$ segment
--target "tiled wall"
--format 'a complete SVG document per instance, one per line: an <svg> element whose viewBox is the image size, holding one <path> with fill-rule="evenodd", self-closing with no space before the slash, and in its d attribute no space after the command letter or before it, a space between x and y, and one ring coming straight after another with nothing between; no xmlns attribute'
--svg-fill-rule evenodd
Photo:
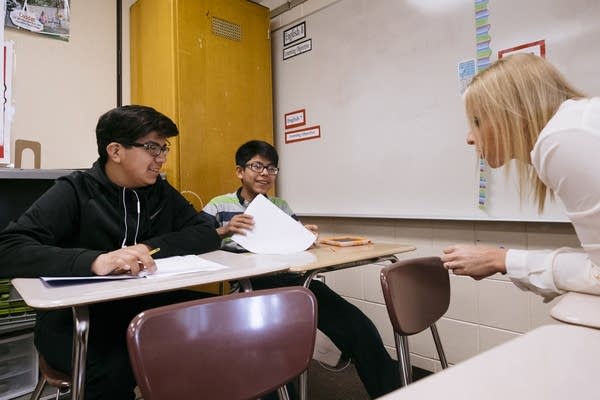
<svg viewBox="0 0 600 400"><path fill-rule="evenodd" d="M553 323L548 312L555 302L544 304L539 296L519 290L505 276L497 275L477 282L471 278L451 275L451 302L448 312L437 324L449 364L453 364L471 357L543 324ZM355 234L368 237L374 241L403 243L417 246L417 251L398 255L400 259L441 255L443 247L455 243L476 243L500 245L510 248L531 249L555 248L564 246L579 247L579 243L570 223L538 223L413 220L331 218L304 218L301 222L318 224L321 236L344 234ZM379 272L383 265L370 265L329 273L325 276L327 284L366 313L377 326L390 353L395 357L395 351L392 330L384 304L379 278ZM436 372L440 367L430 331L425 331L408 339L414 365Z"/></svg>

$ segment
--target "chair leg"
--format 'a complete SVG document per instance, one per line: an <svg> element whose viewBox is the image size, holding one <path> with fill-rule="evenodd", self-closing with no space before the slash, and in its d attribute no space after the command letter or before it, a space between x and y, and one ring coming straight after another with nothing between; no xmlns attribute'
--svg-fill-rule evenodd
<svg viewBox="0 0 600 400"><path fill-rule="evenodd" d="M300 374L299 379L299 399L302 400L307 400L308 398L308 370L305 370Z"/></svg>
<svg viewBox="0 0 600 400"><path fill-rule="evenodd" d="M440 360L443 369L447 368L449 366L448 365L443 348L438 332L438 331L436 326L434 322L430 327L435 344Z"/></svg>
<svg viewBox="0 0 600 400"><path fill-rule="evenodd" d="M46 384L46 379L43 375L41 376L40 376L37 384L34 391L31 396L30 400L39 400L41 396L41 394Z"/></svg>
<svg viewBox="0 0 600 400"><path fill-rule="evenodd" d="M412 374L410 360L410 356L408 348L408 341L407 337L394 333L394 335L399 365L401 382L403 387L407 385L412 382Z"/></svg>
<svg viewBox="0 0 600 400"><path fill-rule="evenodd" d="M287 390L287 388L285 385L277 389L277 392L279 400L290 400L289 394Z"/></svg>

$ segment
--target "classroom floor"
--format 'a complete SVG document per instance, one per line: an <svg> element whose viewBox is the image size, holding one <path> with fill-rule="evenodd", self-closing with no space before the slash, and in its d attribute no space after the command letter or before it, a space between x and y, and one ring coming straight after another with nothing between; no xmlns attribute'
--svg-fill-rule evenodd
<svg viewBox="0 0 600 400"><path fill-rule="evenodd" d="M364 388L352 363L340 371L335 371L324 367L313 359L309 367L309 394L308 398L311 400L369 400L370 398ZM413 379L417 380L431 374L430 372L419 368L413 367Z"/></svg>
<svg viewBox="0 0 600 400"><path fill-rule="evenodd" d="M308 398L311 400L371 400L366 392L352 363L346 367L335 370L324 366L312 359L309 369L309 394ZM413 375L415 381L431 374L430 372L419 368L413 367ZM136 400L143 400L137 388L136 389ZM70 396L61 396L61 400L65 400L70 399ZM30 398L24 396L23 399Z"/></svg>

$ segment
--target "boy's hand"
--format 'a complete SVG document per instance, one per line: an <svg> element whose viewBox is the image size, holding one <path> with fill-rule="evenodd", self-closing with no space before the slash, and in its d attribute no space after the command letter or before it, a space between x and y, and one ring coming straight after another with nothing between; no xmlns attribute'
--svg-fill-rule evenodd
<svg viewBox="0 0 600 400"><path fill-rule="evenodd" d="M95 259L91 267L92 272L97 275L119 274L128 273L134 275L138 275L140 271L145 270L150 273L156 272L156 265L149 253L149 248L143 244L138 245L125 247L111 252L102 254Z"/></svg>
<svg viewBox="0 0 600 400"><path fill-rule="evenodd" d="M318 236L318 226L313 224L307 224L303 226L310 231L312 233L317 236Z"/></svg>
<svg viewBox="0 0 600 400"><path fill-rule="evenodd" d="M217 228L216 230L220 237L223 238L230 236L236 233L244 236L247 230L252 230L254 225L253 216L246 214L238 214L231 219L228 224L222 227Z"/></svg>
<svg viewBox="0 0 600 400"><path fill-rule="evenodd" d="M307 224L303 226L315 235L315 243L317 242L319 234L318 230L318 226L313 224Z"/></svg>

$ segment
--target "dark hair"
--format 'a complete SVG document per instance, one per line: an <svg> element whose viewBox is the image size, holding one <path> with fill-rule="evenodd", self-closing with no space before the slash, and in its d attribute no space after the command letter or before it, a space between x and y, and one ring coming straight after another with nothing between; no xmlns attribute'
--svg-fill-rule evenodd
<svg viewBox="0 0 600 400"><path fill-rule="evenodd" d="M127 146L135 142L140 138L154 131L164 138L178 136L178 128L172 120L163 114L148 106L136 105L127 105L112 109L101 116L98 121L96 128L96 136L99 156L101 163L105 163L108 157L106 149L107 145L112 142L116 142Z"/></svg>
<svg viewBox="0 0 600 400"><path fill-rule="evenodd" d="M264 141L257 140L253 140L243 144L237 151L235 157L236 165L242 167L252 158L257 155L259 155L270 161L274 166L278 166L278 154L275 148L270 144Z"/></svg>

